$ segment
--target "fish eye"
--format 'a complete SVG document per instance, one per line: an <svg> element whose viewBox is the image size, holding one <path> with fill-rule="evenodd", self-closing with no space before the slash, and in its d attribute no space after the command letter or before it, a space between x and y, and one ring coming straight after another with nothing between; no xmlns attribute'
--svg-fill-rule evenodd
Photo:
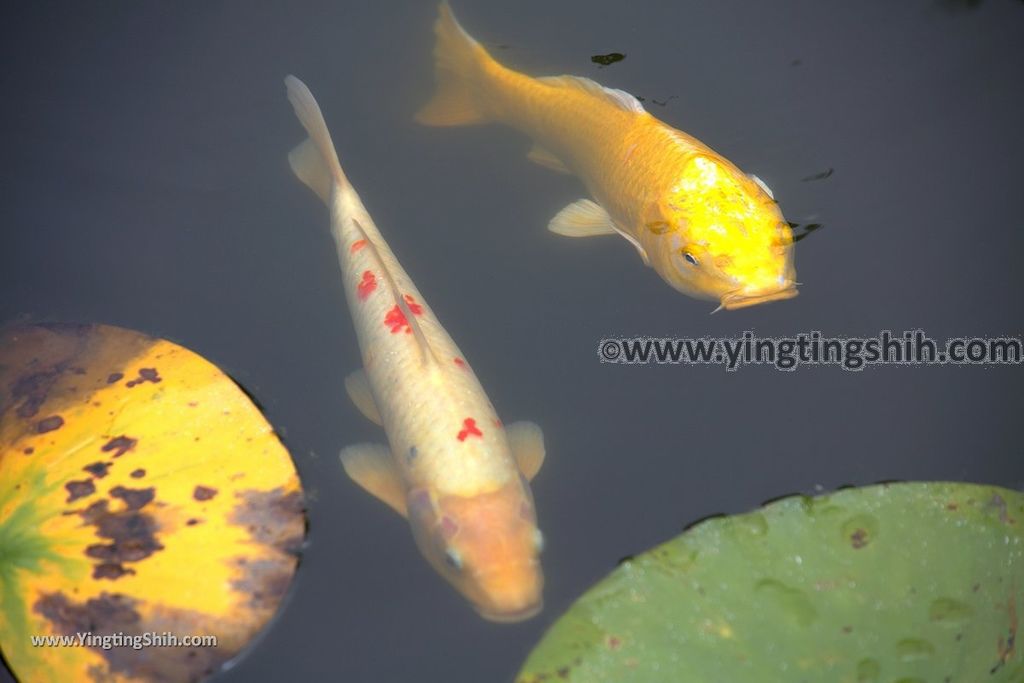
<svg viewBox="0 0 1024 683"><path fill-rule="evenodd" d="M699 265L698 261L694 255L688 251L684 251L683 254L684 259L691 265L695 266Z"/></svg>
<svg viewBox="0 0 1024 683"><path fill-rule="evenodd" d="M463 563L461 555L456 549L450 547L445 550L444 557L445 563L451 568L456 571L461 571L463 567Z"/></svg>
<svg viewBox="0 0 1024 683"><path fill-rule="evenodd" d="M534 529L533 536L533 540L535 548L538 553L542 552L544 547L544 537L542 533L539 529Z"/></svg>

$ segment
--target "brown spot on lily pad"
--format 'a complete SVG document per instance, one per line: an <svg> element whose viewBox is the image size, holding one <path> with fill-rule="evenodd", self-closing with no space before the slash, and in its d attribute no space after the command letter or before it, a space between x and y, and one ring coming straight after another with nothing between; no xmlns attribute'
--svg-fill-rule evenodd
<svg viewBox="0 0 1024 683"><path fill-rule="evenodd" d="M110 463L98 461L82 467L84 471L88 472L97 478L103 478L108 474L108 470L110 466Z"/></svg>
<svg viewBox="0 0 1024 683"><path fill-rule="evenodd" d="M869 542L868 534L866 530L862 528L857 528L850 536L851 544L853 548L860 549L866 546Z"/></svg>
<svg viewBox="0 0 1024 683"><path fill-rule="evenodd" d="M138 372L138 377L127 382L126 386L130 388L146 382L157 383L161 382L162 380L156 368L140 368Z"/></svg>
<svg viewBox="0 0 1024 683"><path fill-rule="evenodd" d="M64 485L69 494L66 502L70 503L76 500L93 494L96 490L92 478L78 481L70 481Z"/></svg>
<svg viewBox="0 0 1024 683"><path fill-rule="evenodd" d="M232 587L248 596L248 605L257 611L273 610L285 596L293 575L293 561L282 557L278 556L266 559L250 560L239 558L235 562L242 576L231 582Z"/></svg>
<svg viewBox="0 0 1024 683"><path fill-rule="evenodd" d="M139 371L139 375L143 380L155 383L159 383L162 379L155 368L141 368Z"/></svg>
<svg viewBox="0 0 1024 683"><path fill-rule="evenodd" d="M1000 522L1007 524L1015 524L1015 519L1008 514L1008 507L1004 498L996 492L989 501L985 505L986 509L997 511Z"/></svg>
<svg viewBox="0 0 1024 683"><path fill-rule="evenodd" d="M199 485L197 485L193 492L194 499L198 501L206 501L211 499L217 495L218 490L215 488Z"/></svg>
<svg viewBox="0 0 1024 683"><path fill-rule="evenodd" d="M104 579L116 580L125 575L132 575L136 573L134 569L126 568L121 564L110 562L111 563L102 563L95 565L92 576L95 580Z"/></svg>
<svg viewBox="0 0 1024 683"><path fill-rule="evenodd" d="M49 370L34 373L21 377L16 381L11 389L11 396L14 401L22 401L15 413L18 417L25 418L34 417L47 398L49 392L65 369L67 363L62 363Z"/></svg>
<svg viewBox="0 0 1024 683"><path fill-rule="evenodd" d="M129 437L125 435L121 435L110 440L100 449L104 452L113 452L113 457L117 458L123 455L128 451L133 449L138 443L137 439Z"/></svg>
<svg viewBox="0 0 1024 683"><path fill-rule="evenodd" d="M77 513L82 517L84 523L88 525L95 524L100 517L108 513L108 502L105 498L96 501L83 510ZM75 514L73 511L66 514Z"/></svg>
<svg viewBox="0 0 1024 683"><path fill-rule="evenodd" d="M155 496L155 488L151 487L143 489L132 489L122 486L118 486L111 489L110 494L113 497L118 498L124 501L128 510L139 510L153 500Z"/></svg>
<svg viewBox="0 0 1024 683"><path fill-rule="evenodd" d="M110 512L107 499L103 499L92 504L81 513L84 523L96 526L96 536L110 540L110 544L91 544L85 550L85 556L101 561L97 564L110 563L138 562L163 549L156 536L157 526L155 521L151 516L133 509L129 509L117 512Z"/></svg>
<svg viewBox="0 0 1024 683"><path fill-rule="evenodd" d="M96 667L93 674L96 680L106 680L117 674L117 678L158 682L185 681L199 681L216 672L225 662L236 654L244 642L209 624L209 616L198 612L156 605L150 609L146 618L142 618L142 602L121 594L102 592L99 597L78 603L61 592L43 596L34 605L34 611L48 620L56 633L71 636L87 632L92 638L85 646L104 657L107 667ZM221 633L216 647L152 647L141 649L130 647L102 647L104 636L120 635L129 643L149 633L151 638L173 634L179 639L183 636L217 631Z"/></svg>
<svg viewBox="0 0 1024 683"><path fill-rule="evenodd" d="M41 434L56 430L63 426L64 422L63 418L59 415L53 415L39 421L36 426L37 432Z"/></svg>
<svg viewBox="0 0 1024 683"><path fill-rule="evenodd" d="M37 600L33 607L34 611L48 620L57 632L70 635L89 632L102 633L131 628L139 622L141 616L134 609L136 602L132 599L119 594L110 594L103 592L100 596L78 604L73 603L62 593L44 595Z"/></svg>
<svg viewBox="0 0 1024 683"><path fill-rule="evenodd" d="M255 559L239 557L234 561L240 572L240 577L232 581L232 586L249 597L249 605L256 609L272 609L285 594L294 572L295 558L299 551L305 531L304 503L301 493L296 491L285 494L281 488L268 491L251 490L238 493L236 497L240 500L229 517L231 523L245 527L253 541L277 551L267 558Z"/></svg>
<svg viewBox="0 0 1024 683"><path fill-rule="evenodd" d="M235 508L229 518L232 523L247 527L254 540L262 544L271 546L286 554L298 554L305 531L304 503L302 493L294 490L285 495L280 487L269 491L260 491L250 490L237 493L236 497L241 501Z"/></svg>

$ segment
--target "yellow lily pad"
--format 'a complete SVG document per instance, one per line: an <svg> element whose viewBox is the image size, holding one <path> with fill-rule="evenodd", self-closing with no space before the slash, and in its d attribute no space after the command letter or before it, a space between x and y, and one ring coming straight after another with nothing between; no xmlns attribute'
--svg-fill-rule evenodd
<svg viewBox="0 0 1024 683"><path fill-rule="evenodd" d="M303 492L290 456L262 415L240 388L214 365L181 346L120 328L97 325L31 325L0 329L0 649L20 681L180 681L201 679L235 656L273 616L293 577L305 531Z"/></svg>

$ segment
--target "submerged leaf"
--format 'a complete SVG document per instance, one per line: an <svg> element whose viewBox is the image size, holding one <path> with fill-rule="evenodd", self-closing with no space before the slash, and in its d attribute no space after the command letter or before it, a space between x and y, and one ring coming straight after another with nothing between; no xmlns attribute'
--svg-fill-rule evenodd
<svg viewBox="0 0 1024 683"><path fill-rule="evenodd" d="M907 681L984 681L1009 683L1024 680L1024 662L1018 638L1018 614L1024 611L1024 541L1024 494L994 487L943 483L904 483L845 490L827 496L786 498L748 514L707 520L673 540L626 561L584 595L554 625L529 657L517 682L561 681L594 683L667 682L677 683L834 681L844 683Z"/></svg>
<svg viewBox="0 0 1024 683"><path fill-rule="evenodd" d="M261 414L238 386L208 361L175 344L111 326L38 325L0 329L0 646L10 667L21 681L180 681L201 679L230 659L271 619L292 580L305 530L302 490L291 458ZM182 646L184 637L215 636L217 645ZM76 644L32 640L70 635ZM174 647L154 636L178 639Z"/></svg>

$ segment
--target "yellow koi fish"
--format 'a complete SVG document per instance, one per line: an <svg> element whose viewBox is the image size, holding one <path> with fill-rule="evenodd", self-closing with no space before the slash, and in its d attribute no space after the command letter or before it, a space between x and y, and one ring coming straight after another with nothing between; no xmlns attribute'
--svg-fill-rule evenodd
<svg viewBox="0 0 1024 683"><path fill-rule="evenodd" d="M473 604L482 616L499 622L526 619L541 610L543 580L539 559L542 543L528 482L540 469L545 453L541 430L530 422L503 426L465 357L441 325L380 234L341 167L317 102L304 84L290 75L286 80L288 97L310 138L291 152L288 159L295 174L328 204L349 308L356 328L364 368L347 377L346 390L364 416L384 427L390 446L363 444L345 448L340 455L345 471L360 486L407 518L419 549L433 567Z"/></svg>
<svg viewBox="0 0 1024 683"><path fill-rule="evenodd" d="M499 65L459 24L445 1L434 29L437 37L435 53L438 88L434 98L417 114L417 121L437 127L499 121L525 132L535 143L528 158L551 168L579 176L594 200L582 199L567 206L549 222L551 232L576 237L617 233L633 244L646 264L653 267L672 287L691 296L716 300L727 310L797 296L793 258L793 236L768 188L758 178L741 173L734 165L696 139L661 122L645 110L636 98L621 90L606 88L587 78L568 76L533 78Z"/></svg>

